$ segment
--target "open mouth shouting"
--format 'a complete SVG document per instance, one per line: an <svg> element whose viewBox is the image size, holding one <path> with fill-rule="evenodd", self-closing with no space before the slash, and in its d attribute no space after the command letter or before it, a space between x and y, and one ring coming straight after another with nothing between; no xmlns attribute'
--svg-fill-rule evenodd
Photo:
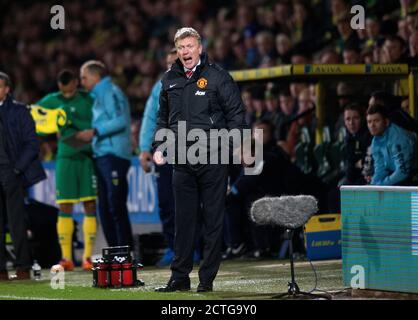
<svg viewBox="0 0 418 320"><path fill-rule="evenodd" d="M193 57L189 56L187 57L183 57L183 63L186 68L191 69L193 68L195 63L194 64L194 60Z"/></svg>

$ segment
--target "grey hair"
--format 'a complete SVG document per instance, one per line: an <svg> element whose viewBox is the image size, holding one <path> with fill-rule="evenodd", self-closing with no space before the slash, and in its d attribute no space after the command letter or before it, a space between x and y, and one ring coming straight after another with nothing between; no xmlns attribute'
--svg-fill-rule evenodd
<svg viewBox="0 0 418 320"><path fill-rule="evenodd" d="M109 73L107 68L103 62L95 60L91 60L84 63L81 68L82 69L86 68L89 72L97 74L102 78L106 77Z"/></svg>
<svg viewBox="0 0 418 320"><path fill-rule="evenodd" d="M11 88L12 87L12 83L10 77L5 73L0 71L0 80L3 80L4 81L6 86Z"/></svg>
<svg viewBox="0 0 418 320"><path fill-rule="evenodd" d="M180 40L184 39L188 37L193 37L197 39L200 45L201 41L201 37L197 31L193 28L189 27L184 27L179 29L178 29L174 37L174 43L177 43L178 40Z"/></svg>

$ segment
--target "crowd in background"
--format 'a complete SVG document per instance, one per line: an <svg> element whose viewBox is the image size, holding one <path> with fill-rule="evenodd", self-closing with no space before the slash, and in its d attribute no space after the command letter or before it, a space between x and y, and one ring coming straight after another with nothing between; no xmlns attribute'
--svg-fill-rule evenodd
<svg viewBox="0 0 418 320"><path fill-rule="evenodd" d="M406 63L413 67L418 65L418 1L390 0L384 1L362 0L355 1L337 0L288 1L284 0L213 1L191 0L106 0L100 1L62 1L66 14L66 30L57 31L50 28L50 4L46 1L37 3L2 1L0 16L0 69L10 74L14 84L14 94L17 99L30 104L49 92L56 90L56 75L64 68L72 68L77 72L80 65L88 59L103 60L113 77L130 99L132 119L133 154L137 153L139 128L144 106L154 84L165 70L165 54L171 50L174 33L181 26L191 26L200 32L205 50L212 60L228 70L269 67L284 64L311 64ZM338 185L347 181L347 159L364 160L372 139L366 128L366 110L371 93L378 89L398 94L401 98L395 103L405 114L409 113L405 90L381 83L362 84L341 81L327 86L329 99L326 103L333 110L326 115L325 142L314 150L317 121L315 114L316 91L313 83L259 83L242 85L241 91L247 114L247 122L253 128L260 127L266 130L265 146L268 151L276 154L270 161L291 168L289 172L298 172L312 190L326 190L324 212L339 211L338 204L327 200ZM356 151L349 148L351 142L345 110L357 111L362 123L361 154L351 158ZM365 30L352 30L350 10L354 4L362 4L366 11ZM233 218L226 225L231 227L226 242L232 248L240 248L244 235L235 234L240 222ZM230 210L240 212L249 203L240 203L233 193L228 198ZM248 190L248 184L259 184L259 181L243 181L237 173L235 184L236 189ZM249 228L249 237L258 242L266 232ZM44 150L45 160L53 157L54 150ZM285 180L279 193L292 187ZM362 183L370 183L366 175L361 174ZM269 246L253 243L253 249ZM266 189L273 182L266 177ZM339 154L340 158L334 160L332 154ZM43 145L49 149L53 143ZM232 254L226 251L225 258Z"/></svg>
<svg viewBox="0 0 418 320"><path fill-rule="evenodd" d="M8 71L14 81L16 98L28 103L35 101L56 88L56 74L65 67L77 69L85 60L96 59L104 61L112 72L114 77L128 95L132 105L132 113L138 120L154 82L165 69L165 54L170 48L175 31L180 26L193 26L203 37L203 45L212 59L228 70L265 67L291 63L387 63L408 62L415 64L418 47L416 28L417 22L416 1L391 0L383 1L358 0L354 1L339 0L289 1L283 0L213 1L191 0L107 0L101 1L88 0L84 1L62 1L66 19L65 30L53 30L50 26L52 2L2 1L0 16L0 39L2 46L0 53L0 69ZM367 12L365 30L353 30L350 26L350 10L353 4L362 4Z"/></svg>

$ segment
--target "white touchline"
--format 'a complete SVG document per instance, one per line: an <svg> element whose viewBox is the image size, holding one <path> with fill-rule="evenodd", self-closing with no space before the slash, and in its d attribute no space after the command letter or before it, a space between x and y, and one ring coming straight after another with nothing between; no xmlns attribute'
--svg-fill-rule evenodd
<svg viewBox="0 0 418 320"><path fill-rule="evenodd" d="M0 299L8 299L25 300L63 300L65 299L54 298L36 297L27 297L23 296L7 295L0 295Z"/></svg>

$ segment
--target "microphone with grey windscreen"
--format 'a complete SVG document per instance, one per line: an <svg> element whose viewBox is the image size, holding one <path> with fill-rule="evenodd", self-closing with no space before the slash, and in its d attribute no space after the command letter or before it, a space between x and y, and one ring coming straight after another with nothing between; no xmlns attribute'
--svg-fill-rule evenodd
<svg viewBox="0 0 418 320"><path fill-rule="evenodd" d="M251 208L250 213L251 218L257 225L269 225L280 226L285 228L286 241L288 245L290 264L291 276L291 280L288 284L288 291L272 298L277 298L290 297L295 298L299 296L318 298L330 299L330 296L325 294L312 294L313 291L307 292L301 291L295 280L295 276L293 250L293 236L297 229L305 224L314 213L318 212L318 206L317 201L313 196L305 195L300 195L296 196L264 197L254 202Z"/></svg>
<svg viewBox="0 0 418 320"><path fill-rule="evenodd" d="M291 229L295 229L304 225L312 215L319 211L317 201L313 196L305 195L299 195L297 196L265 197L254 202L251 208L250 213L251 219L258 225L275 225Z"/></svg>

